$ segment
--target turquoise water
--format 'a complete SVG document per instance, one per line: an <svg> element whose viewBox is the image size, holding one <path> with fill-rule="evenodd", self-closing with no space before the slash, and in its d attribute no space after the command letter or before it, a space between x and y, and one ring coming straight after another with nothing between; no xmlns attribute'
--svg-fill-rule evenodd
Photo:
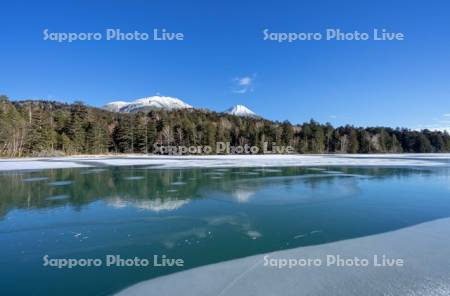
<svg viewBox="0 0 450 296"><path fill-rule="evenodd" d="M145 167L115 167L47 170L27 172L8 172L0 175L0 266L2 295L108 295L140 281L198 266L271 251L324 243L386 232L419 223L450 216L450 171L446 168L425 169L415 168L256 168L160 170ZM184 259L184 267L76 267L71 269L43 266L45 254L52 258L104 258L108 254L119 255L123 258L151 258L155 255Z"/></svg>

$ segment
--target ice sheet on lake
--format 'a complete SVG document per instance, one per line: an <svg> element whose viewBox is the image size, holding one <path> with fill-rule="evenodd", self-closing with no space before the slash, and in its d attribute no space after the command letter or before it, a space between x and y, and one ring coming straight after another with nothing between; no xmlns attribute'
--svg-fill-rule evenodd
<svg viewBox="0 0 450 296"><path fill-rule="evenodd" d="M0 159L0 171L15 170L47 169L54 168L87 167L110 166L143 165L150 165L149 169L158 168L211 167L221 168L234 167L275 167L298 166L312 167L323 166L419 166L423 167L436 166L450 166L450 153L441 154L337 154L329 155L325 154L319 155L223 155L189 156L126 155L120 156L82 156L42 158Z"/></svg>
<svg viewBox="0 0 450 296"><path fill-rule="evenodd" d="M178 181L175 182L173 182L169 185L178 186L180 186L188 184L186 182Z"/></svg>
<svg viewBox="0 0 450 296"><path fill-rule="evenodd" d="M448 230L450 226L450 217L382 234L320 245L305 247L259 255L205 266L138 283L118 293L119 296L138 295L193 295L197 296L210 295L232 296L247 295L342 295L450 295L450 271L449 267L450 249L450 238ZM354 268L330 266L310 267L278 268L264 265L266 254L275 259L306 258L321 258L324 262L327 255L339 255L345 258L368 258L372 262L374 255L385 255L390 258L404 259L404 267L375 267L371 264L367 267Z"/></svg>
<svg viewBox="0 0 450 296"><path fill-rule="evenodd" d="M128 180L141 180L145 178L142 176L128 176L130 177L126 177L123 179Z"/></svg>
<svg viewBox="0 0 450 296"><path fill-rule="evenodd" d="M30 178L26 178L22 180L25 182L32 182L43 181L48 180L48 177L34 177Z"/></svg>
<svg viewBox="0 0 450 296"><path fill-rule="evenodd" d="M73 183L74 182L70 180L67 180L63 181L59 181L49 182L48 185L53 186L64 186L69 185Z"/></svg>
<svg viewBox="0 0 450 296"><path fill-rule="evenodd" d="M104 168L97 168L95 169L90 169L82 172L79 174L95 174L100 173L106 171L106 169Z"/></svg>
<svg viewBox="0 0 450 296"><path fill-rule="evenodd" d="M273 173L282 172L282 170L278 169L263 168L261 169L255 169L254 171L258 172Z"/></svg>
<svg viewBox="0 0 450 296"><path fill-rule="evenodd" d="M250 231L247 231L247 235L252 239L253 239L253 240L258 238L262 236L262 234L260 232L252 230L248 230Z"/></svg>
<svg viewBox="0 0 450 296"><path fill-rule="evenodd" d="M203 173L203 175L210 176L224 176L224 172L215 170L216 171Z"/></svg>
<svg viewBox="0 0 450 296"><path fill-rule="evenodd" d="M56 195L47 197L46 199L51 201L64 200L69 198L69 195L61 194L63 195Z"/></svg>

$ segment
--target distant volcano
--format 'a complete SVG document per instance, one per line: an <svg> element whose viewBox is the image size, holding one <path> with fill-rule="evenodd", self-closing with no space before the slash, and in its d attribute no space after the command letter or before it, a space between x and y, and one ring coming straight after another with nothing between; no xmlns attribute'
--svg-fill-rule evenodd
<svg viewBox="0 0 450 296"><path fill-rule="evenodd" d="M103 108L110 111L118 112L131 113L141 111L148 111L158 109L172 110L177 109L184 109L193 108L192 106L186 103L179 99L170 97L160 96L154 96L140 99L138 99L132 102L118 101L113 102L106 104Z"/></svg>
<svg viewBox="0 0 450 296"><path fill-rule="evenodd" d="M258 115L244 105L237 105L235 106L230 108L225 111L225 113L226 113L237 116L246 117L259 117Z"/></svg>

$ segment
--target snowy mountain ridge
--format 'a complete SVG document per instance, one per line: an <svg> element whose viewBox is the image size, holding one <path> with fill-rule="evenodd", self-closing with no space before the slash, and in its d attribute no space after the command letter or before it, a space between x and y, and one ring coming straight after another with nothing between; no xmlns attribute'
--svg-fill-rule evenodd
<svg viewBox="0 0 450 296"><path fill-rule="evenodd" d="M157 109L171 110L180 109L192 109L192 106L177 98L157 95L149 97L138 99L131 102L121 101L114 101L107 104L103 106L103 110L104 109L114 112L132 113L141 111L146 112ZM243 105L236 105L224 111L225 113L236 116L247 117L259 117L257 114L245 106Z"/></svg>
<svg viewBox="0 0 450 296"><path fill-rule="evenodd" d="M177 98L162 96L152 96L149 97L138 99L132 102L118 101L113 102L106 104L103 108L110 111L117 112L131 113L141 111L148 111L156 109L174 110L175 109L185 109L194 108L188 104Z"/></svg>

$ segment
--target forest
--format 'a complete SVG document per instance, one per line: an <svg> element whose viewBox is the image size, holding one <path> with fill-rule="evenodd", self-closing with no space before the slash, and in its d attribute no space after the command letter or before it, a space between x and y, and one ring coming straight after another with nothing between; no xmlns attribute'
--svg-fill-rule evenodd
<svg viewBox="0 0 450 296"><path fill-rule="evenodd" d="M302 124L292 124L288 121L280 122L258 118L240 117L202 109L162 110L155 110L145 113L118 113L88 106L79 101L72 104L49 101L34 100L18 101L11 101L5 96L0 96L0 157L55 156L86 154L129 153L153 153L155 143L161 145L186 146L208 145L215 148L217 142L228 142L232 145L241 146L248 145L260 147L266 142L281 145L292 146L299 153L413 153L450 152L450 136L447 132L424 130L418 131L405 128L377 127L357 127L349 125L334 128L330 123L321 124L312 119Z"/></svg>

